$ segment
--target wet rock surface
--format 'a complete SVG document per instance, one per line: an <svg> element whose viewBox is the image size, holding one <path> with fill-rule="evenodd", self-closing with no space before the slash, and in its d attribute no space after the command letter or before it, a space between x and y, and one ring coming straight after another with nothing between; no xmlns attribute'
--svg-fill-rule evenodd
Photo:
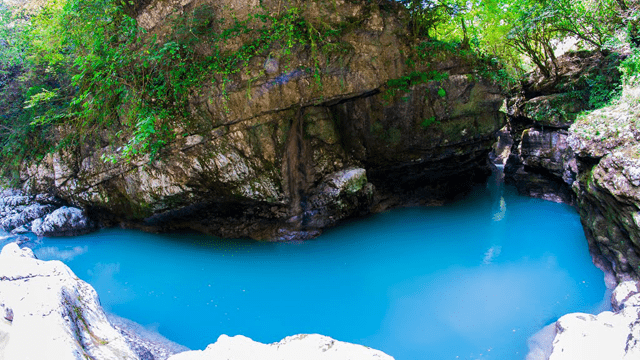
<svg viewBox="0 0 640 360"><path fill-rule="evenodd" d="M122 318L112 314L107 314L107 318L112 325L125 339L131 348L138 356L142 360L165 360L171 356L178 353L189 351L189 349L183 346L173 342L165 338L158 333L149 331L140 325L127 319Z"/></svg>
<svg viewBox="0 0 640 360"><path fill-rule="evenodd" d="M640 111L637 104L640 97L640 88L627 88L619 103L593 112L577 121L571 128L568 143L574 150L579 171L577 180L573 187L578 197L578 207L590 247L598 265L612 273L621 281L640 278L640 206L640 183L637 175L640 171L640 132L637 121Z"/></svg>

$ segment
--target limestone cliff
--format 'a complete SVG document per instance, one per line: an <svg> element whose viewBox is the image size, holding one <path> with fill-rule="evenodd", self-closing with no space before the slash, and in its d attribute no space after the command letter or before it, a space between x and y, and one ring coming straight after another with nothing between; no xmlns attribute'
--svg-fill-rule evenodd
<svg viewBox="0 0 640 360"><path fill-rule="evenodd" d="M573 187L578 196L578 207L590 247L605 269L613 270L620 281L630 278L640 279L640 130L638 126L640 87L626 89L619 103L596 111L580 119L571 127L568 142L575 153L578 163L578 178Z"/></svg>
<svg viewBox="0 0 640 360"><path fill-rule="evenodd" d="M119 157L127 138L119 137L119 128L105 129L103 138L50 154L41 163L25 165L20 179L29 192L49 192L85 210L105 224L122 223L153 231L187 228L227 237L251 237L259 239L298 239L311 237L342 219L390 207L411 204L439 204L465 191L488 174L487 157L496 132L505 122L499 111L503 99L499 87L478 75L479 60L463 49L451 50L407 36L404 9L393 2L341 1L180 1L145 2L134 10L139 24L161 38L171 31L170 20L190 16L204 8L214 18L244 18L257 9L275 14L294 8L317 25L344 29L333 46L343 49L339 52L314 52L312 48L300 48L288 56L277 52L252 58L243 74L230 77L228 83L203 83L190 94L186 121L172 124L174 136L156 157L140 156L128 161ZM422 50L416 62L412 56L418 47ZM200 51L207 52L206 44L198 44ZM226 46L238 46L237 41L229 41ZM61 134L72 130L60 127Z"/></svg>

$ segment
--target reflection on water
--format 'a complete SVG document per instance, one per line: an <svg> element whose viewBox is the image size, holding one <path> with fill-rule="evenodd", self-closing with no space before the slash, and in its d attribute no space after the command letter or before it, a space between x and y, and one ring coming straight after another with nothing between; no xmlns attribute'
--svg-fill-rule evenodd
<svg viewBox="0 0 640 360"><path fill-rule="evenodd" d="M85 253L89 250L88 246L76 246L70 249L61 249L57 247L42 247L38 249L39 258L54 259L65 261L71 261L76 257Z"/></svg>
<svg viewBox="0 0 640 360"><path fill-rule="evenodd" d="M358 343L385 351L399 360L422 359L524 359L527 352L527 339L563 314L576 311L591 312L600 306L605 292L602 273L592 265L578 215L568 206L518 196L496 178L467 199L445 207L400 209L362 219L328 231L318 239L294 243L261 243L250 241L227 241L194 234L156 235L124 230L105 230L95 234L67 239L45 239L35 253L42 259L62 259L81 277L94 285L106 310L157 330L170 339L192 348L203 348L222 334L242 334L262 342L273 342L296 333L321 333L340 340Z"/></svg>

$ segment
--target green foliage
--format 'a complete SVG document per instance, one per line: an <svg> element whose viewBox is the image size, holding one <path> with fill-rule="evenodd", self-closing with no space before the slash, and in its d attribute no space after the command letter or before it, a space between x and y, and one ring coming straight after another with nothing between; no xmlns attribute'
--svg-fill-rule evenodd
<svg viewBox="0 0 640 360"><path fill-rule="evenodd" d="M621 62L620 69L623 75L623 79L624 83L629 84L636 84L639 78L640 74L640 48L633 48L631 54L624 60Z"/></svg>
<svg viewBox="0 0 640 360"><path fill-rule="evenodd" d="M161 38L147 34L126 12L131 7L120 0L51 0L36 14L32 14L29 25L17 38L24 39L25 47L20 56L0 54L3 64L18 58L28 61L22 70L22 80L14 78L22 107L13 113L4 115L9 133L0 136L7 150L19 147L26 134L50 136L50 127L62 127L73 130L60 142L61 146L74 146L87 141L126 139L126 143L117 154L105 156L104 160L115 162L147 154L153 159L174 135L172 129L175 125L189 123L189 97L194 93L199 93L204 83L220 89L223 106L227 111L228 85L249 74L254 82L257 77L248 73L249 65L257 58L279 57L282 63L287 64L295 52L308 51L312 66L304 70L313 76L317 89L322 87L322 58L339 57L350 51L349 45L337 40L349 24L334 27L321 23L319 28L302 17L300 8L289 8L276 15L259 9L244 19L217 19L215 9L206 4L174 19L172 32ZM23 151L20 159L41 157L49 148L45 146ZM109 139L103 139L111 128L123 129ZM5 161L13 156L6 152L2 154ZM9 28L4 16L2 29ZM11 135L18 130L22 135L18 137ZM266 75L261 71L258 78Z"/></svg>
<svg viewBox="0 0 640 360"><path fill-rule="evenodd" d="M420 126L424 129L428 128L429 127L434 124L440 124L440 121L436 120L436 118L437 117L433 116L432 117L424 119L420 124Z"/></svg>
<svg viewBox="0 0 640 360"><path fill-rule="evenodd" d="M394 98L397 94L409 92L413 86L426 83L432 81L441 81L448 78L450 74L436 71L420 72L422 71L415 71L407 75L399 78L388 80L386 85L386 89L383 94L383 98L388 101Z"/></svg>
<svg viewBox="0 0 640 360"><path fill-rule="evenodd" d="M590 109L597 109L609 105L613 100L617 99L621 95L622 87L621 83L617 81L612 81L603 75L598 75L585 79L588 84L589 97L588 104Z"/></svg>
<svg viewBox="0 0 640 360"><path fill-rule="evenodd" d="M511 78L529 70L531 65L536 66L547 77L554 76L556 70L555 45L571 35L580 41L580 45L599 50L606 50L616 31L627 25L637 30L638 21L625 22L633 8L630 1L618 0L587 0L583 1L565 0L429 0L427 1L401 1L411 11L414 34L451 42L459 42L463 48L470 48L481 54L488 54L499 59Z"/></svg>

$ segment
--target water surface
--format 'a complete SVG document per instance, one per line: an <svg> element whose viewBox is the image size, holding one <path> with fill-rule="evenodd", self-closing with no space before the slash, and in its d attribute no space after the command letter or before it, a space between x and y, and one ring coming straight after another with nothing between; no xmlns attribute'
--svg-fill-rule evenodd
<svg viewBox="0 0 640 360"><path fill-rule="evenodd" d="M520 196L495 179L466 199L444 207L399 209L344 224L311 241L291 243L266 243L224 240L193 234L154 235L136 231L112 229L81 237L44 240L34 251L40 259L62 259L80 277L95 287L106 310L156 330L169 339L194 349L202 349L222 334L241 334L268 344L297 333L320 333L340 340L362 344L384 351L399 360L428 359L525 359L527 338L546 325L568 312L596 312L602 303L605 291L602 272L593 266L577 213L568 206Z"/></svg>

